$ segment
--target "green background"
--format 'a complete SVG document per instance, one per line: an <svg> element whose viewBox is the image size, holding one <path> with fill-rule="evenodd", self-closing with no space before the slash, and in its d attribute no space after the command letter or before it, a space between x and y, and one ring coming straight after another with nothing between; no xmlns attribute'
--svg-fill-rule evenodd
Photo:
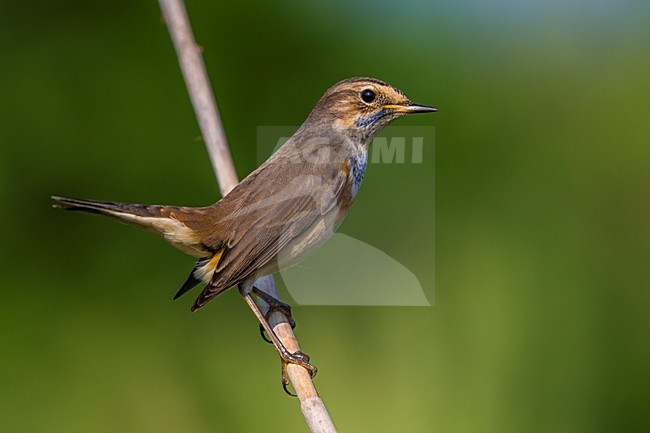
<svg viewBox="0 0 650 433"><path fill-rule="evenodd" d="M188 9L211 76L240 176L256 168L256 126L300 124L325 88L347 76L367 75L389 81L415 100L440 108L434 116L399 120L400 125L436 125L436 163L371 166L358 199L341 231L385 250L420 274L429 266L433 242L418 235L435 223L435 306L418 308L296 307L297 334L320 371L315 383L341 432L637 432L648 430L648 287L650 152L650 7L648 2L584 1L298 2L214 2L191 0ZM194 262L150 235L103 219L51 210L50 194L123 201L203 205L219 196L168 35L155 2L131 1L0 2L0 250L2 301L0 305L0 432L305 432L297 401L284 395L280 387L278 356L259 339L254 318L234 290L197 313L189 314L191 295L172 304L171 297ZM421 278L429 300L434 298L433 278Z"/></svg>

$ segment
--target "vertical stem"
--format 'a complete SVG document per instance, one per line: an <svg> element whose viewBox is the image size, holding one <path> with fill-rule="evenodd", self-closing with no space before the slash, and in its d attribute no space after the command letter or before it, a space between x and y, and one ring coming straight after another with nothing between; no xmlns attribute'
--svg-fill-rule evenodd
<svg viewBox="0 0 650 433"><path fill-rule="evenodd" d="M179 59L181 69L188 91L219 186L223 197L238 184L238 179L221 120L214 95L201 54L201 50L194 39L183 1L177 0L159 0L160 5Z"/></svg>

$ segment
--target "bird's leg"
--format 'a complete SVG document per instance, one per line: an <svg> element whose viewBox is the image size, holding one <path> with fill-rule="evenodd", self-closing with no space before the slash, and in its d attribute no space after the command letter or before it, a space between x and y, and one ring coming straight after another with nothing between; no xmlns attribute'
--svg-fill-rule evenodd
<svg viewBox="0 0 650 433"><path fill-rule="evenodd" d="M288 394L293 395L286 389L289 383L286 368L288 364L296 364L308 370L313 378L317 372L317 368L309 363L309 356L298 350L292 354L286 349L269 324L253 299L250 293L240 288L240 292L262 326L264 330L271 339L282 361L282 380L283 388Z"/></svg>
<svg viewBox="0 0 650 433"><path fill-rule="evenodd" d="M267 313L265 314L265 318L268 323L271 315L275 312L283 314L293 329L297 326L291 314L291 306L278 299L254 286L252 286L251 292L264 301L269 307ZM266 337L263 326L260 323L260 333L263 339L267 342L273 344L271 340Z"/></svg>

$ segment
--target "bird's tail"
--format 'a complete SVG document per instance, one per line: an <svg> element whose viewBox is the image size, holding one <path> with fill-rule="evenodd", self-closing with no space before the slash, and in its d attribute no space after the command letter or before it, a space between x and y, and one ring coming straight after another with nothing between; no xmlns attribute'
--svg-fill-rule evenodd
<svg viewBox="0 0 650 433"><path fill-rule="evenodd" d="M163 213L165 207L154 205L131 204L125 203L99 201L93 200L77 199L64 197L52 196L52 198L56 203L53 207L73 211L77 211L100 214L110 216L121 220L125 222L142 225L142 218L154 218L167 217Z"/></svg>
<svg viewBox="0 0 650 433"><path fill-rule="evenodd" d="M52 198L56 203L54 207L75 211L105 215L116 219L122 222L141 227L164 237L173 245L183 251L196 257L204 257L205 253L201 245L196 232L191 228L189 223L201 213L200 208L192 208L169 206L135 204L78 199L54 196Z"/></svg>

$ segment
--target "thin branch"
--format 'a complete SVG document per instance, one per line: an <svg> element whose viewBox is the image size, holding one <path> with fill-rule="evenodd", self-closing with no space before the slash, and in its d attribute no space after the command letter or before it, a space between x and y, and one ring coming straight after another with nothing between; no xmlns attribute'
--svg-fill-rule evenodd
<svg viewBox="0 0 650 433"><path fill-rule="evenodd" d="M222 195L224 196L237 185L238 179L214 96L200 50L194 39L183 1L179 0L159 0L160 5L178 56L181 69L203 137Z"/></svg>
<svg viewBox="0 0 650 433"><path fill-rule="evenodd" d="M159 0L160 5L178 56L180 65L197 118L222 195L225 196L238 183L238 179L216 103L208 78L201 52L194 39L183 0ZM309 372L301 366L290 364L287 368L289 378L300 401L301 409L311 433L337 433L327 411L314 386ZM291 353L299 349L298 342L286 318L281 313L273 313L268 321L284 345ZM256 281L255 286L279 300L278 292L272 276L268 276Z"/></svg>

